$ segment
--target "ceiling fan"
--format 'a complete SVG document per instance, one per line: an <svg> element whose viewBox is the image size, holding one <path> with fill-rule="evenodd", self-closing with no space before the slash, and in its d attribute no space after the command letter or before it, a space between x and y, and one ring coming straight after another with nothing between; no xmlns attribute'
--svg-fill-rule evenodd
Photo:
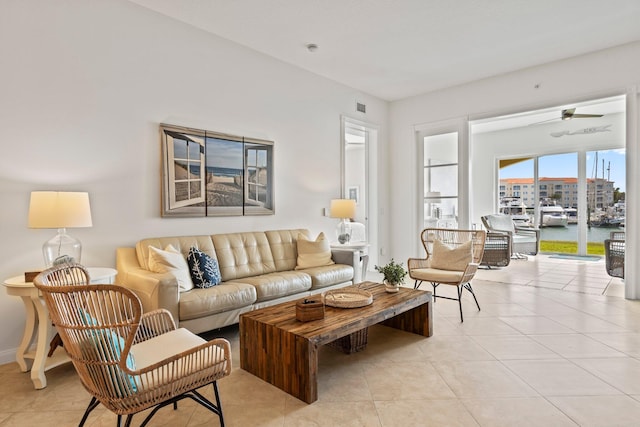
<svg viewBox="0 0 640 427"><path fill-rule="evenodd" d="M562 109L560 118L554 118L534 123L532 123L533 125L553 121L560 120L564 121L569 120L576 118L596 118L603 117L603 114L575 114L576 108L572 108L570 109Z"/></svg>

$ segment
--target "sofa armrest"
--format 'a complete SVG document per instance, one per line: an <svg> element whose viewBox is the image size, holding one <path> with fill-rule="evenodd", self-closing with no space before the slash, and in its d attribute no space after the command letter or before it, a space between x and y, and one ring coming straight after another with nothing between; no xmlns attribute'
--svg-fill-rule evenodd
<svg viewBox="0 0 640 427"><path fill-rule="evenodd" d="M332 260L337 264L343 264L351 266L355 269L359 266L360 260L360 252L351 250L341 250L332 250Z"/></svg>
<svg viewBox="0 0 640 427"><path fill-rule="evenodd" d="M140 266L136 257L135 248L117 248L116 257L117 274L116 283L133 291L141 301L145 313L160 309L164 309L168 310L177 322L179 319L179 289L177 280L171 273L156 273L145 269Z"/></svg>

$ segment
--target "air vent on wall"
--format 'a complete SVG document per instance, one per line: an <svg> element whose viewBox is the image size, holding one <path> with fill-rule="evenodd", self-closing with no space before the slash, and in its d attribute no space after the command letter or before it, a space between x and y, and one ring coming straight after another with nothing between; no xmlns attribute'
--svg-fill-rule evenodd
<svg viewBox="0 0 640 427"><path fill-rule="evenodd" d="M366 105L361 103L356 102L356 109L357 111L362 113L366 113Z"/></svg>

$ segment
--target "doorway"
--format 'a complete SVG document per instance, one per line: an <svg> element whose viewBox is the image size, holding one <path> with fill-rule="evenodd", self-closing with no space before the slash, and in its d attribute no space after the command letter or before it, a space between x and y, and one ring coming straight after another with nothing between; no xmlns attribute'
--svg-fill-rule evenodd
<svg viewBox="0 0 640 427"><path fill-rule="evenodd" d="M527 212L531 214L532 224L541 227L541 241L567 242L565 248L542 246L541 251L572 253L579 255L604 254L602 243L608 231L590 230L595 211L589 206L599 202L598 213L614 214L619 222L623 208L626 183L624 160L626 133L626 96L618 96L540 110L471 122L470 127L473 139L473 165L496 165L493 177L474 174L474 193L494 194L493 198L474 197L474 215L479 216L499 211L502 200L520 190L522 199L527 198ZM592 170L595 156L611 159L616 176L603 176L601 163L596 177ZM512 171L525 166L527 171L518 176ZM618 203L619 211L614 212L614 203ZM555 208L556 216L550 214ZM593 199L596 194L600 201ZM613 195L616 189L615 201Z"/></svg>
<svg viewBox="0 0 640 427"><path fill-rule="evenodd" d="M364 240L368 244L369 266L378 264L378 184L376 178L378 174L377 158L378 134L378 126L344 116L341 116L341 198L356 200L356 210L355 217L351 219L357 223L363 224L364 236L359 236L357 240Z"/></svg>

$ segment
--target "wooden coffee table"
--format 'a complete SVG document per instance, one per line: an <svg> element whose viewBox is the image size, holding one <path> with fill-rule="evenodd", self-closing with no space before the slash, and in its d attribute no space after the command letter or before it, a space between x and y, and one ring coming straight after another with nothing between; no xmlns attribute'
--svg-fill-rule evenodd
<svg viewBox="0 0 640 427"><path fill-rule="evenodd" d="M428 337L432 335L432 292L401 287L398 293L385 293L384 285L366 281L357 286L372 293L374 298L373 303L365 307L344 309L325 306L325 318L308 322L300 322L296 320L295 309L295 301L287 302L242 314L240 318L240 359L242 368L307 403L317 401L318 347L324 345L378 323Z"/></svg>

